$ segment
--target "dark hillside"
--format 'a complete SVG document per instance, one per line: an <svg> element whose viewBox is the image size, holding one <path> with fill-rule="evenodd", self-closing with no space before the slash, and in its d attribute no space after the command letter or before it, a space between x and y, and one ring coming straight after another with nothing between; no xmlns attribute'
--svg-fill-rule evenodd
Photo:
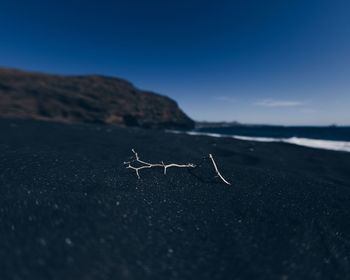
<svg viewBox="0 0 350 280"><path fill-rule="evenodd" d="M31 119L70 123L96 123L146 127L171 128L192 128L194 123L178 106L176 102L169 98L155 93L143 91L136 88L129 82L121 79L95 75L85 76L64 76L35 73L0 68L0 118L9 118Z"/></svg>

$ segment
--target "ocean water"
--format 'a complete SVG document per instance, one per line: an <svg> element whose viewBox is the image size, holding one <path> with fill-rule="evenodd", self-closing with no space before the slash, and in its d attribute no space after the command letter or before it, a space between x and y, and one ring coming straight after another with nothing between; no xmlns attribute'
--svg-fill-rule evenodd
<svg viewBox="0 0 350 280"><path fill-rule="evenodd" d="M249 141L274 142L282 142L314 148L350 152L350 127L339 127L335 126L323 127L296 127L274 126L233 126L229 127L212 127L198 128L192 131L188 131L187 134L194 135L205 135L215 137L231 137L237 139Z"/></svg>

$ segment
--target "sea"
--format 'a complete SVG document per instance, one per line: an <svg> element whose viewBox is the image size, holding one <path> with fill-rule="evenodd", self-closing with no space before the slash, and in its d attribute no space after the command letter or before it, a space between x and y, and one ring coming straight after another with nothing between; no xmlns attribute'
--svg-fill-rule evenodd
<svg viewBox="0 0 350 280"><path fill-rule="evenodd" d="M340 126L327 126L323 127L319 126L274 126L256 125L238 126L207 127L198 128L185 132L190 135L204 135L214 137L229 137L242 140L264 142L283 142L312 148L333 150L338 151L350 152L350 127Z"/></svg>

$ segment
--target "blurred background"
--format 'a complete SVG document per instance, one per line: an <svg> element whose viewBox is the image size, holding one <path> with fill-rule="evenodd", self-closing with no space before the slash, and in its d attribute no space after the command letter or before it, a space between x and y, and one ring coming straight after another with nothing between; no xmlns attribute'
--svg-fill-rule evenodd
<svg viewBox="0 0 350 280"><path fill-rule="evenodd" d="M2 70L0 89L2 102L0 115L11 117L41 114L40 119L51 119L56 107L72 95L68 92L53 105L47 107L60 87L72 92L79 91L84 101L65 101L66 108L57 113L56 120L93 121L105 123L151 126L161 117L162 127L175 126L189 128L193 127L193 122L210 122L209 126L245 124L296 126L350 126L349 106L350 102L350 5L348 1L272 1L223 0L219 2L191 0L167 1L154 0L148 1L41 1L29 0L25 1L0 1L0 63ZM20 78L7 68L50 74L81 76L117 77L131 81L133 89L119 84L108 88L108 82L96 79L82 84L76 80L66 81L60 80L50 81L42 77L33 78L28 82L27 72ZM129 99L122 93L131 92L136 88L158 93L169 97L178 103L180 110L169 105L166 111L158 109L168 102L152 100L148 103L141 99ZM312 138L350 140L349 132L315 132ZM119 92L117 111L100 116L107 103L111 104L110 95ZM85 98L88 90L107 92L98 96L92 101ZM34 111L24 113L19 107L27 107L35 103L39 97L41 101ZM86 111L92 108L101 111L99 116L86 117ZM9 99L10 87L13 92L22 92L15 102ZM20 105L23 95L31 95L31 102L26 99L25 106ZM277 135L281 136L308 136L300 132ZM120 116L115 112L127 107ZM259 136L277 136L263 132ZM145 113L152 106L152 111Z"/></svg>
<svg viewBox="0 0 350 280"><path fill-rule="evenodd" d="M299 125L327 125L332 124L349 125L350 119L348 109L350 102L350 52L350 5L348 1L219 1L148 1L28 1L0 1L0 64L4 67L13 67L28 70L64 74L100 74L127 78L138 87L162 93L175 99L191 118L198 120Z"/></svg>

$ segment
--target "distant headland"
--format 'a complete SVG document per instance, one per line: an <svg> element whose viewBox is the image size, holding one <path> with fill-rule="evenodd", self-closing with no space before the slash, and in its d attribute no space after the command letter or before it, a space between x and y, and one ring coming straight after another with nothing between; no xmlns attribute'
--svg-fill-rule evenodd
<svg viewBox="0 0 350 280"><path fill-rule="evenodd" d="M176 102L168 97L138 89L131 83L122 79L97 75L75 76L52 75L5 68L0 68L0 118L21 119L30 119L69 123L95 123L142 127L163 128L190 129L194 127L194 123L178 106Z"/></svg>

